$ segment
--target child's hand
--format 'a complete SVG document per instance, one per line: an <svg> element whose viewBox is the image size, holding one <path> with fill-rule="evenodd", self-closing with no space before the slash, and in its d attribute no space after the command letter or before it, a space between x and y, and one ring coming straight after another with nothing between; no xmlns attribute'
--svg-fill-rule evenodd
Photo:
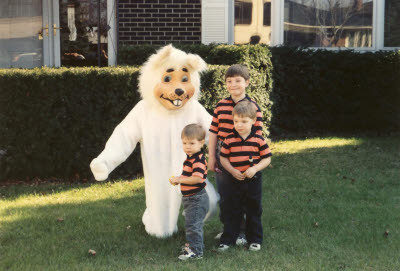
<svg viewBox="0 0 400 271"><path fill-rule="evenodd" d="M215 171L217 167L215 166L217 166L217 162L215 156L209 156L208 165L208 170L213 171Z"/></svg>
<svg viewBox="0 0 400 271"><path fill-rule="evenodd" d="M257 173L257 170L253 167L248 168L243 174L246 175L244 176L250 179L254 177L253 176Z"/></svg>
<svg viewBox="0 0 400 271"><path fill-rule="evenodd" d="M169 180L170 184L176 186L174 185L180 184L180 177L178 177L172 176Z"/></svg>
<svg viewBox="0 0 400 271"><path fill-rule="evenodd" d="M231 173L233 177L237 179L242 181L243 180L245 179L245 175L240 172L239 170L235 169L233 169Z"/></svg>

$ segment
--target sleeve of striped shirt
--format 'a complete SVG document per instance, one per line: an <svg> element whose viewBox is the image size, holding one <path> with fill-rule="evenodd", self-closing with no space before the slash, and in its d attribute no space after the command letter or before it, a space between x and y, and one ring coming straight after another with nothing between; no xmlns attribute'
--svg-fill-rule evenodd
<svg viewBox="0 0 400 271"><path fill-rule="evenodd" d="M218 117L218 104L214 111L212 121L210 126L209 131L210 132L217 134L218 132L218 122L219 124Z"/></svg>
<svg viewBox="0 0 400 271"><path fill-rule="evenodd" d="M226 138L223 143L221 147L220 153L220 157L221 156L226 158L229 157L230 153L229 140L230 139Z"/></svg>
<svg viewBox="0 0 400 271"><path fill-rule="evenodd" d="M206 173L207 172L206 165L203 161L199 160L193 163L192 177L193 176L197 176L201 178L202 179L204 179L204 176Z"/></svg>
<svg viewBox="0 0 400 271"><path fill-rule="evenodd" d="M261 138L260 137L259 144L260 159L264 159L272 156L272 154L267 143L266 143L265 139Z"/></svg>
<svg viewBox="0 0 400 271"><path fill-rule="evenodd" d="M256 124L255 122L254 126L256 127L256 134L262 135L263 125L263 117L262 112L257 104Z"/></svg>

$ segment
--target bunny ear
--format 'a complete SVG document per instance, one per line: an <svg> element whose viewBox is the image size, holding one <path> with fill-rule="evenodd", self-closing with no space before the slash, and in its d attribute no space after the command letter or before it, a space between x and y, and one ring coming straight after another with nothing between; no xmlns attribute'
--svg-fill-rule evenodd
<svg viewBox="0 0 400 271"><path fill-rule="evenodd" d="M188 65L190 69L194 71L201 72L207 69L207 65L203 59L200 56L192 54L189 54L188 57Z"/></svg>
<svg viewBox="0 0 400 271"><path fill-rule="evenodd" d="M151 63L153 67L155 69L163 65L168 59L172 52L175 48L171 45L173 44L168 44L170 45L165 46L158 50L156 54L153 55L149 58L148 63Z"/></svg>

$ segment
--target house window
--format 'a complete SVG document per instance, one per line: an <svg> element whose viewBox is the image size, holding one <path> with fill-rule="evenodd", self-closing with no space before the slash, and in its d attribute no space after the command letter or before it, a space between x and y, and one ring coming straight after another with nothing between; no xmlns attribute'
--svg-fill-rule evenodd
<svg viewBox="0 0 400 271"><path fill-rule="evenodd" d="M285 0L284 5L284 44L291 45L313 47L339 47L362 48L372 47L373 13L373 0Z"/></svg>
<svg viewBox="0 0 400 271"><path fill-rule="evenodd" d="M252 18L252 11L253 7L252 0L236 0L235 3L235 25L240 24L248 25L251 24Z"/></svg>
<svg viewBox="0 0 400 271"><path fill-rule="evenodd" d="M263 25L266 26L271 26L271 1L269 0L264 0L263 9Z"/></svg>
<svg viewBox="0 0 400 271"><path fill-rule="evenodd" d="M396 0L386 0L385 3L385 13L384 42L384 46L387 47L399 47L400 45L400 1Z"/></svg>
<svg viewBox="0 0 400 271"><path fill-rule="evenodd" d="M107 49L108 36L107 15L107 0L88 0L84 1L74 0L59 0L59 8L61 31L60 29L61 55L61 65L66 66L97 66L99 62L98 53L98 36L100 32L100 66L107 66L108 62ZM99 3L100 5L100 31L99 30Z"/></svg>
<svg viewBox="0 0 400 271"><path fill-rule="evenodd" d="M237 44L251 43L252 44L261 43L270 44L271 34L271 0L235 0L235 9L234 42Z"/></svg>

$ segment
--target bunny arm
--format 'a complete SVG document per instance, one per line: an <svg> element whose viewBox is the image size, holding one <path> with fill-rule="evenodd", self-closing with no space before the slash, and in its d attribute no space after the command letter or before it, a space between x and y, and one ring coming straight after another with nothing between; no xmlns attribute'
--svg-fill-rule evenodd
<svg viewBox="0 0 400 271"><path fill-rule="evenodd" d="M130 112L125 118L114 130L107 142L104 149L99 156L92 161L90 165L92 171L96 180L101 181L105 180L112 171L119 165L126 160L133 151L140 140L142 135L140 127L140 121L143 110L143 101L140 101Z"/></svg>

